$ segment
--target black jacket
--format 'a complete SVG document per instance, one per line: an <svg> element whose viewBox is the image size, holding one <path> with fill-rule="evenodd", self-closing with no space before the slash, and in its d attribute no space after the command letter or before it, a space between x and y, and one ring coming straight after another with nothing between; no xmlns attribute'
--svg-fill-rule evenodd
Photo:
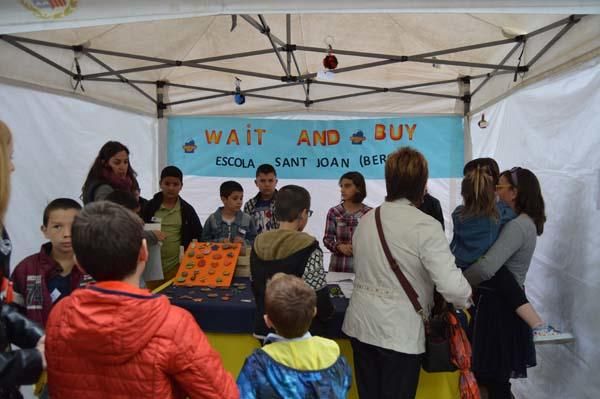
<svg viewBox="0 0 600 399"><path fill-rule="evenodd" d="M439 200L427 193L426 193L423 199L423 202L419 208L423 212L431 216L440 222L444 231L445 229L444 218L440 202Z"/></svg>
<svg viewBox="0 0 600 399"><path fill-rule="evenodd" d="M271 230L258 236L252 249L250 261L250 265L252 280L251 285L256 304L254 333L258 336L265 336L270 332L264 322L263 314L265 313L264 302L267 281L274 275L279 272L293 275L302 278L310 258L315 251L321 252L318 241L304 233L290 235L281 230ZM317 313L311 324L310 331L313 335L327 336L327 322L332 316L335 310L331 301L328 286L316 291L317 299Z"/></svg>
<svg viewBox="0 0 600 399"><path fill-rule="evenodd" d="M37 343L44 333L41 327L25 318L12 306L0 302L0 398L5 399L21 398L18 387L20 385L28 385L36 383L42 373L42 355L35 347ZM14 344L24 349L6 352L10 344Z"/></svg>
<svg viewBox="0 0 600 399"><path fill-rule="evenodd" d="M179 198L181 207L182 223L182 245L186 248L193 239L201 240L202 230L202 225L196 212L191 205L180 197ZM152 223L152 218L157 211L159 210L163 200L163 196L162 192L158 192L144 207L142 213L144 222L148 223Z"/></svg>

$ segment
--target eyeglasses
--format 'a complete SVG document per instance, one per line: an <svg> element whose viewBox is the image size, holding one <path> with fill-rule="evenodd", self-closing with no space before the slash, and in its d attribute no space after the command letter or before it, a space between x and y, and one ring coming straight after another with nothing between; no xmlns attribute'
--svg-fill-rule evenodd
<svg viewBox="0 0 600 399"><path fill-rule="evenodd" d="M311 217L313 214L314 213L313 210L307 210L307 213L308 217Z"/></svg>
<svg viewBox="0 0 600 399"><path fill-rule="evenodd" d="M510 188L512 186L509 184L496 184L496 189L506 188Z"/></svg>

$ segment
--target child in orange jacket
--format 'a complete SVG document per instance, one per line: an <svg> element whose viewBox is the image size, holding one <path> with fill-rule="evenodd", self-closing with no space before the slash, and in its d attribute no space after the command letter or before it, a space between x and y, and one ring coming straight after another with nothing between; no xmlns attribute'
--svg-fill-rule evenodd
<svg viewBox="0 0 600 399"><path fill-rule="evenodd" d="M190 313L169 303L167 298L139 288L140 277L143 272L148 254L141 221L133 212L113 203L99 201L86 206L73 223L72 240L77 264L98 282L78 290L58 303L51 312L47 325L46 353L48 362L48 382L51 398L56 399L81 397L92 398L178 398L235 399L239 394L232 376L224 370L220 357L214 350Z"/></svg>

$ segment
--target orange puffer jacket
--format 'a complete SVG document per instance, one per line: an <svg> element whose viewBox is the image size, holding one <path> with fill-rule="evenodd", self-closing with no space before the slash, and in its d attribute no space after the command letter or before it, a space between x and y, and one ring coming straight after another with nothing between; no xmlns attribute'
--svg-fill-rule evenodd
<svg viewBox="0 0 600 399"><path fill-rule="evenodd" d="M46 332L46 354L48 366L48 385L52 399L80 398L97 399L146 398L175 399L188 397L212 399L239 398L237 387L231 375L225 371L218 353L212 349L206 337L188 311L171 305L165 296L155 295L122 282L102 282L76 291L55 305L49 317Z"/></svg>

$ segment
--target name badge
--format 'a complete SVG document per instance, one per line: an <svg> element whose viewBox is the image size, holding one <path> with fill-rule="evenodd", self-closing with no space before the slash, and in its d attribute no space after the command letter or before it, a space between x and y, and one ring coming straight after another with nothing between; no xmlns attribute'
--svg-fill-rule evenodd
<svg viewBox="0 0 600 399"><path fill-rule="evenodd" d="M50 294L51 299L53 303L61 296L61 292L57 289L55 288Z"/></svg>
<svg viewBox="0 0 600 399"><path fill-rule="evenodd" d="M246 235L246 231L245 229L239 228L238 231L238 235L244 236Z"/></svg>

